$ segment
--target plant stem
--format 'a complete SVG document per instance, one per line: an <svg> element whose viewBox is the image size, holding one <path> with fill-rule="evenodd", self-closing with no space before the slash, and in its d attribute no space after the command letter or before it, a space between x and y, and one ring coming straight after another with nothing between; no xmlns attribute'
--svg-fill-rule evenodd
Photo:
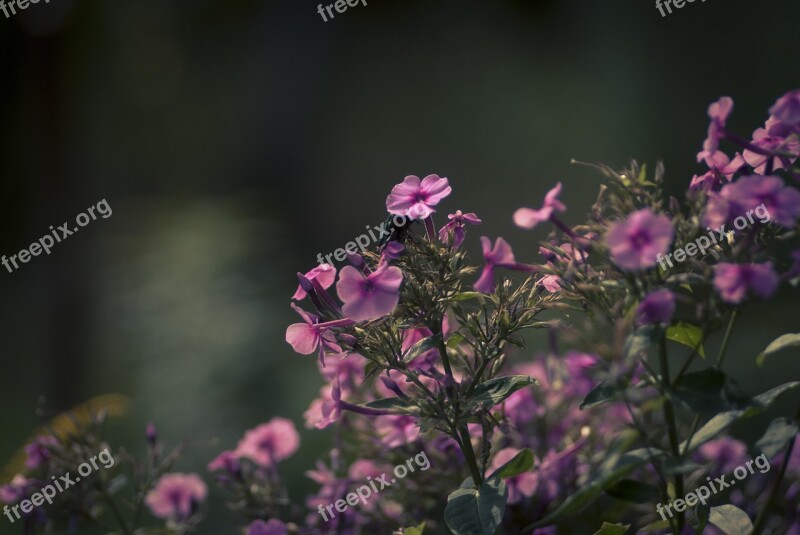
<svg viewBox="0 0 800 535"><path fill-rule="evenodd" d="M716 362L716 367L720 368L722 363L730 340L734 325L738 317L739 309L735 308L732 313L718 356Z"/></svg>
<svg viewBox="0 0 800 535"><path fill-rule="evenodd" d="M661 382L663 393L666 397L664 405L664 414L667 425L670 445L673 456L676 460L680 458L680 453L677 435L677 429L674 409L670 395L671 388L667 350L665 333L661 333L659 341L659 357L661 368ZM675 474L675 490L677 498L683 496L683 476L680 474ZM677 534L681 533L684 525L684 517L682 512L677 515Z"/></svg>
<svg viewBox="0 0 800 535"><path fill-rule="evenodd" d="M458 431L463 445L462 448L466 460L471 472L473 480L476 486L479 486L483 481L482 475L478 466L476 457L472 447L471 439L469 435L467 426L463 424L458 427Z"/></svg>

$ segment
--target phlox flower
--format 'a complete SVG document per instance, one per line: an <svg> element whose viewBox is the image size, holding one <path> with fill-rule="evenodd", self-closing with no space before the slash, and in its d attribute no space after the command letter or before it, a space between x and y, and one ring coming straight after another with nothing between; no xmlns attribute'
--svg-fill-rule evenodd
<svg viewBox="0 0 800 535"><path fill-rule="evenodd" d="M380 442L388 448L393 448L411 443L419 436L419 428L414 417L405 415L379 416L375 423L375 427L380 437Z"/></svg>
<svg viewBox="0 0 800 535"><path fill-rule="evenodd" d="M207 468L210 472L223 471L230 473L234 473L238 472L240 467L239 458L236 452L232 450L227 450L222 452L208 464Z"/></svg>
<svg viewBox="0 0 800 535"><path fill-rule="evenodd" d="M518 226L525 229L531 229L543 222L549 221L554 214L564 212L567 208L558 198L562 189L562 185L560 182L546 194L543 205L540 209L522 208L517 209L513 216L514 223Z"/></svg>
<svg viewBox="0 0 800 535"><path fill-rule="evenodd" d="M520 271L533 271L536 267L516 262L513 251L508 243L502 238L497 238L493 247L489 238L484 236L481 240L484 258L486 263L480 276L474 287L478 291L484 293L493 293L495 288L494 277L494 267L502 267L508 269Z"/></svg>
<svg viewBox="0 0 800 535"><path fill-rule="evenodd" d="M395 185L387 198L386 205L388 211L393 214L406 216L415 219L423 219L428 217L436 211L432 208L450 194L452 190L448 183L448 179L440 177L434 173L425 177L422 181L416 176L407 176L402 183Z"/></svg>
<svg viewBox="0 0 800 535"><path fill-rule="evenodd" d="M391 313L399 302L399 289L403 280L403 274L399 267L382 264L377 270L366 276L353 266L347 266L342 269L336 287L339 298L344 302L343 313L353 321L363 321L375 319L385 316Z"/></svg>
<svg viewBox="0 0 800 535"><path fill-rule="evenodd" d="M800 153L800 142L794 136L786 137L773 135L765 128L760 128L754 131L751 145L761 150L769 152L785 152L793 156L786 156L788 161L794 161ZM754 168L756 173L762 174L766 172L768 163L772 163L772 170L777 170L785 167L783 159L777 155L765 154L746 148L743 152L743 157L747 164Z"/></svg>
<svg viewBox="0 0 800 535"><path fill-rule="evenodd" d="M763 204L768 212L771 221L786 228L792 228L797 224L797 219L800 215L800 192L793 187L784 185L783 181L780 177L772 176L751 175L741 177L736 181L726 185L717 193L710 193L703 217L704 224L714 228L718 228L738 216L744 216L748 210L752 210Z"/></svg>
<svg viewBox="0 0 800 535"><path fill-rule="evenodd" d="M0 486L0 502L7 504L14 504L20 501L28 495L31 488L35 483L35 481L26 477L22 474L18 474L13 477L10 483Z"/></svg>
<svg viewBox="0 0 800 535"><path fill-rule="evenodd" d="M172 473L162 476L154 487L145 497L145 502L153 515L159 518L180 521L188 519L197 509L199 505L205 501L207 494L207 486L199 476L195 474Z"/></svg>
<svg viewBox="0 0 800 535"><path fill-rule="evenodd" d="M344 326L352 323L352 321L345 319L322 323L319 322L319 317L298 307L292 303L292 307L301 317L305 323L298 323L290 325L287 329L285 339L298 354L308 355L318 351L319 362L324 365L324 358L326 353L341 353L342 349L336 342L335 336L330 330L331 328Z"/></svg>
<svg viewBox="0 0 800 535"><path fill-rule="evenodd" d="M462 245L466 235L465 228L467 223L474 225L480 224L483 222L473 213L462 214L461 210L457 210L456 213L448 215L449 222L442 227L439 232L439 240L445 243L452 234L452 240L451 247L458 248Z"/></svg>
<svg viewBox="0 0 800 535"><path fill-rule="evenodd" d="M334 282L336 275L336 268L326 263L324 263L317 266L306 273L303 276L310 281L317 281L322 288L325 289L329 288ZM307 292L299 284L295 293L291 298L295 300L302 300L307 296Z"/></svg>
<svg viewBox="0 0 800 535"><path fill-rule="evenodd" d="M619 267L629 271L633 271L650 268L656 264L658 256L666 253L672 241L674 230L668 217L664 215L657 215L648 208L631 213L624 221L617 222L610 227L606 239L612 259Z"/></svg>
<svg viewBox="0 0 800 535"><path fill-rule="evenodd" d="M241 458L247 458L262 467L270 467L294 454L299 446L299 436L293 422L284 418L276 417L268 422L260 425L246 432L244 436L239 442L235 451L237 456Z"/></svg>
<svg viewBox="0 0 800 535"><path fill-rule="evenodd" d="M323 386L320 392L320 397L314 400L304 414L306 428L312 428L323 429L339 419L341 412L341 389L338 379L331 384Z"/></svg>
<svg viewBox="0 0 800 535"><path fill-rule="evenodd" d="M800 124L800 90L795 90L786 93L778 99L774 105L770 108L769 112L779 121L785 125L797 128Z"/></svg>
<svg viewBox="0 0 800 535"><path fill-rule="evenodd" d="M741 303L749 293L765 299L773 295L779 284L779 279L774 270L771 262L760 264L746 264L720 263L714 267L714 286L724 301L735 304Z"/></svg>
<svg viewBox="0 0 800 535"><path fill-rule="evenodd" d="M46 462L51 456L50 449L59 445L59 442L54 436L46 436L38 437L24 448L27 456L25 463L25 468L29 470L36 470Z"/></svg>
<svg viewBox="0 0 800 535"><path fill-rule="evenodd" d="M661 289L650 292L639 305L636 312L638 325L665 324L670 324L676 307L675 300L675 295L670 291L666 289Z"/></svg>
<svg viewBox="0 0 800 535"><path fill-rule="evenodd" d="M257 520L251 523L247 528L245 535L288 535L288 528L283 522L277 519L272 519L267 522L261 520Z"/></svg>
<svg viewBox="0 0 800 535"><path fill-rule="evenodd" d="M724 137L725 132L724 130L729 116L732 111L734 104L733 100L729 97L721 97L719 100L711 104L708 109L708 115L711 120L708 128L707 137L703 145L703 150L697 156L697 161L700 162L717 152L720 140Z"/></svg>

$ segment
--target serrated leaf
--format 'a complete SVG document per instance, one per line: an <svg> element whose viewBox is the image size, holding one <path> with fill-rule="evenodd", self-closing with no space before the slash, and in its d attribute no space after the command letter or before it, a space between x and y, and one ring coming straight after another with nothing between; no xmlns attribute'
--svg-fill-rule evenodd
<svg viewBox="0 0 800 535"><path fill-rule="evenodd" d="M484 481L479 488L467 488L461 487L449 495L444 515L447 525L455 535L493 534L502 521L507 498L508 490L502 479L495 477Z"/></svg>
<svg viewBox="0 0 800 535"><path fill-rule="evenodd" d="M415 415L419 414L419 408L405 400L398 397L391 398L385 398L372 401L358 405L362 407L373 409L390 411L397 414L402 414Z"/></svg>
<svg viewBox="0 0 800 535"><path fill-rule="evenodd" d="M678 324L668 327L666 331L666 339L685 345L696 351L704 359L705 355L703 344L703 331L701 327L684 322L679 322Z"/></svg>
<svg viewBox="0 0 800 535"><path fill-rule="evenodd" d="M604 522L600 529L593 535L623 535L627 532L631 525L612 524Z"/></svg>
<svg viewBox="0 0 800 535"><path fill-rule="evenodd" d="M533 453L530 449L526 448L517 453L513 458L492 473L490 478L495 477L507 478L516 476L529 471L533 467L534 459Z"/></svg>
<svg viewBox="0 0 800 535"><path fill-rule="evenodd" d="M648 503L660 497L661 493L657 487L630 479L625 479L606 489L605 492L612 497L620 500L638 504Z"/></svg>
<svg viewBox="0 0 800 535"><path fill-rule="evenodd" d="M708 521L720 529L728 535L737 535L748 534L752 532L753 526L749 517L742 509L730 504L720 506L711 507Z"/></svg>
<svg viewBox="0 0 800 535"><path fill-rule="evenodd" d="M484 408L489 408L501 403L516 391L530 385L537 384L536 380L528 376L523 375L500 376L489 380L476 387L468 401L471 404L477 409Z"/></svg>
<svg viewBox="0 0 800 535"><path fill-rule="evenodd" d="M608 380L604 380L592 389L580 405L578 409L582 410L599 405L617 398L618 390L614 382Z"/></svg>
<svg viewBox="0 0 800 535"><path fill-rule="evenodd" d="M423 535L424 530L425 526L425 522L423 522L423 523L415 527L404 528L403 535Z"/></svg>
<svg viewBox="0 0 800 535"><path fill-rule="evenodd" d="M694 449L711 440L726 430L738 420L744 418L752 416L761 412L767 408L779 397L783 394L800 386L800 382L789 382L774 388L753 398L751 402L746 408L728 411L716 415L709 420L704 426L699 429L691 439L690 447L687 451L687 442L685 441L680 445L681 451L685 453Z"/></svg>
<svg viewBox="0 0 800 535"><path fill-rule="evenodd" d="M770 343L764 351L763 351L757 356L756 361L759 366L762 366L767 356L769 356L777 352L787 348L800 346L800 333L796 333L792 334L785 334L779 337Z"/></svg>
<svg viewBox="0 0 800 535"><path fill-rule="evenodd" d="M777 418L770 423L766 432L756 443L756 448L764 454L768 458L772 458L785 448L792 439L796 437L800 429L795 421L790 420L786 418Z"/></svg>

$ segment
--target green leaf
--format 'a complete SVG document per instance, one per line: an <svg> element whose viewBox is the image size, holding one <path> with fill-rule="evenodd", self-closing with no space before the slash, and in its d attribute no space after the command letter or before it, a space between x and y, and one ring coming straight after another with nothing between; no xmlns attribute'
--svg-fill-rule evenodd
<svg viewBox="0 0 800 535"><path fill-rule="evenodd" d="M425 526L425 522L423 522L423 523L415 527L404 528L403 535L423 535L424 530Z"/></svg>
<svg viewBox="0 0 800 535"><path fill-rule="evenodd" d="M420 340L409 349L403 357L403 362L408 363L414 360L418 356L425 352L438 346L442 339L442 336L440 333Z"/></svg>
<svg viewBox="0 0 800 535"><path fill-rule="evenodd" d="M666 338L673 341L697 350L698 354L705 359L705 354L703 344L703 333L702 328L685 322L679 322L678 324L668 327L666 331Z"/></svg>
<svg viewBox="0 0 800 535"><path fill-rule="evenodd" d="M800 382L792 382L783 384L755 397L748 406L742 409L727 411L716 415L709 420L704 426L699 429L691 439L690 446L685 440L680 446L682 452L690 451L711 440L723 432L739 419L749 417L762 412L767 408L781 395L800 386Z"/></svg>
<svg viewBox="0 0 800 535"><path fill-rule="evenodd" d="M446 347L452 349L458 346L465 338L461 333L455 332L448 337L446 343Z"/></svg>
<svg viewBox="0 0 800 535"><path fill-rule="evenodd" d="M534 459L532 451L526 448L519 452L510 460L492 473L490 478L496 477L505 478L513 477L528 471L533 467Z"/></svg>
<svg viewBox="0 0 800 535"><path fill-rule="evenodd" d="M648 503L659 498L661 494L658 488L654 486L629 479L625 479L606 489L605 492L609 495L617 499L638 504Z"/></svg>
<svg viewBox="0 0 800 535"><path fill-rule="evenodd" d="M773 457L785 448L792 439L796 437L800 429L797 423L786 418L777 418L771 422L766 432L756 443L756 448L769 458Z"/></svg>
<svg viewBox="0 0 800 535"><path fill-rule="evenodd" d="M674 394L677 398L685 403L695 412L718 412L729 408L728 404L723 398L723 391L727 378L725 373L715 368L708 368L698 372L689 373L681 377L679 381L675 383Z"/></svg>
<svg viewBox="0 0 800 535"><path fill-rule="evenodd" d="M580 410L596 406L616 398L618 393L618 390L614 382L608 380L604 380L592 389L580 405Z"/></svg>
<svg viewBox="0 0 800 535"><path fill-rule="evenodd" d="M390 411L394 413L401 414L417 415L419 411L418 407L398 397L391 398L384 398L361 404L358 406L373 409Z"/></svg>
<svg viewBox="0 0 800 535"><path fill-rule="evenodd" d="M739 535L752 533L753 527L752 523L748 515L741 509L731 504L727 504L716 507L711 507L709 515L709 522L720 529L728 535Z"/></svg>
<svg viewBox="0 0 800 535"><path fill-rule="evenodd" d="M490 408L502 402L515 392L520 389L533 384L537 384L537 381L528 376L522 375L514 375L497 377L489 380L476 387L468 401L477 409Z"/></svg>
<svg viewBox="0 0 800 535"><path fill-rule="evenodd" d="M612 524L604 522L600 530L593 535L623 535L627 532L631 525Z"/></svg>
<svg viewBox="0 0 800 535"><path fill-rule="evenodd" d="M454 535L493 534L502 521L508 493L507 487L501 478L496 477L488 479L481 484L479 488L460 488L449 495L444 515L447 525Z"/></svg>
<svg viewBox="0 0 800 535"><path fill-rule="evenodd" d="M708 523L710 512L710 506L707 504L697 503L695 507L687 510L687 519L690 525L694 528L697 533L702 533Z"/></svg>
<svg viewBox="0 0 800 535"><path fill-rule="evenodd" d="M474 291L467 291L469 292L464 292L454 295L446 300L453 301L463 301L478 298L482 298L486 296L483 293Z"/></svg>
<svg viewBox="0 0 800 535"><path fill-rule="evenodd" d="M794 334L785 334L779 337L769 344L766 349L757 356L756 361L759 366L762 366L767 356L770 356L777 352L787 348L800 346L800 333L796 333Z"/></svg>
<svg viewBox="0 0 800 535"><path fill-rule="evenodd" d="M660 531L671 528L671 524L666 520L660 520L647 525L639 530L642 532L647 532Z"/></svg>

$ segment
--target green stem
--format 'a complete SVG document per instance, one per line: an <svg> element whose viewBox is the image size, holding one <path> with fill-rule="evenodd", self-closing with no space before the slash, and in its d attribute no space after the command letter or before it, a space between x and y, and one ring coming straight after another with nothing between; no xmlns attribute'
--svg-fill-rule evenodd
<svg viewBox="0 0 800 535"><path fill-rule="evenodd" d="M670 398L671 390L670 376L665 333L662 333L659 340L659 357L661 368L661 385L666 399L664 405L664 414L666 422L668 426L668 433L671 450L673 456L676 460L680 458L680 454L674 408ZM680 497L684 495L683 482L683 476L680 474L675 474L675 488L676 496ZM680 533L684 525L684 516L680 512L677 517L677 529L676 533Z"/></svg>
<svg viewBox="0 0 800 535"><path fill-rule="evenodd" d="M717 357L716 363L716 367L720 368L724 358L730 339L732 334L733 328L738 317L739 309L735 308L732 313L719 353Z"/></svg>
<svg viewBox="0 0 800 535"><path fill-rule="evenodd" d="M462 444L462 449L476 487L480 485L483 481L483 479L472 446L471 439L469 435L467 426L462 424L458 428L458 432L460 436Z"/></svg>

